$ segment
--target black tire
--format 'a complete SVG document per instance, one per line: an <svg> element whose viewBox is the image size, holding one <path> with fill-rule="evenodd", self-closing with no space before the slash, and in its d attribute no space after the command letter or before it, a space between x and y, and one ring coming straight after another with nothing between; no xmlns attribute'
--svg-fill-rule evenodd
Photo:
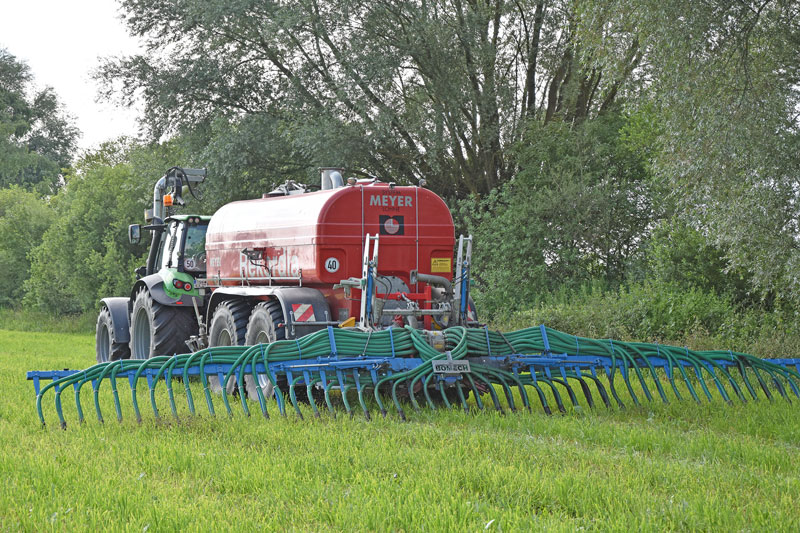
<svg viewBox="0 0 800 533"><path fill-rule="evenodd" d="M130 353L132 359L145 359L160 355L171 355L189 352L185 342L191 336L197 334L198 328L193 310L163 305L154 301L146 287L142 287L135 296L131 315L130 336Z"/></svg>
<svg viewBox="0 0 800 533"><path fill-rule="evenodd" d="M114 330L110 310L104 305L103 305L98 316L96 327L96 359L98 363L113 361L130 358L130 349L127 343L122 343L116 342Z"/></svg>
<svg viewBox="0 0 800 533"><path fill-rule="evenodd" d="M229 300L219 304L215 310L211 320L208 337L209 346L231 346L244 345L247 326L251 308L247 301L239 300Z"/></svg>
<svg viewBox="0 0 800 533"><path fill-rule="evenodd" d="M214 311L209 328L208 343L210 347L219 346L231 346L244 345L246 331L251 309L250 304L243 300L228 300L218 305ZM209 387L213 392L221 393L221 386L217 376L209 376ZM236 382L231 378L227 388L228 394L233 394L236 389Z"/></svg>
<svg viewBox="0 0 800 533"><path fill-rule="evenodd" d="M285 321L283 311L279 302L275 300L268 300L257 304L253 309L247 325L245 341L245 345L267 344L279 340L285 339ZM272 384L267 377L260 375L258 381L264 398L271 398L274 392ZM257 400L257 394L252 376L245 376L247 397L253 400Z"/></svg>
<svg viewBox="0 0 800 533"><path fill-rule="evenodd" d="M246 327L245 344L252 345L263 343L269 343L279 340L285 339L285 323L283 311L279 302L275 300L268 300L260 303L254 307L251 313Z"/></svg>

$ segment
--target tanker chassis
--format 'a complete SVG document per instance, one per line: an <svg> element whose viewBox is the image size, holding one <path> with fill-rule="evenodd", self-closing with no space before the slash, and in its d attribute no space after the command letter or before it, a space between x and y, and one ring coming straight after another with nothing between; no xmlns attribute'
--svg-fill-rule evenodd
<svg viewBox="0 0 800 533"><path fill-rule="evenodd" d="M96 353L98 362L129 358L143 359L192 351L208 346L248 345L298 338L328 326L351 327L366 331L406 325L428 331L435 341L435 331L451 326L476 324L474 306L469 297L470 238L461 237L454 266L454 225L448 208L440 197L422 186L401 186L372 179L343 178L339 169L321 169L321 190L311 192L307 186L290 181L259 199L233 202L223 206L212 216L171 214L175 207L184 204L183 191L205 180L205 170L173 167L154 186L153 210L146 213L148 226L130 225L130 242L140 242L142 229L153 232L147 264L136 270L137 278L129 297L103 298L96 327Z"/></svg>

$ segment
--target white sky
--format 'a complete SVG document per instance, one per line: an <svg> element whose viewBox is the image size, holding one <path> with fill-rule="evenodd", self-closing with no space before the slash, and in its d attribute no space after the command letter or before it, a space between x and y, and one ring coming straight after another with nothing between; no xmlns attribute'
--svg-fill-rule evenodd
<svg viewBox="0 0 800 533"><path fill-rule="evenodd" d="M98 66L100 57L132 54L138 50L137 41L129 36L118 15L118 3L114 0L0 0L0 46L29 65L37 88L53 87L68 113L75 117L77 126L83 134L79 142L80 148L91 148L106 140L122 135L137 136L136 111L119 108L109 103L96 103L97 86L89 73Z"/></svg>

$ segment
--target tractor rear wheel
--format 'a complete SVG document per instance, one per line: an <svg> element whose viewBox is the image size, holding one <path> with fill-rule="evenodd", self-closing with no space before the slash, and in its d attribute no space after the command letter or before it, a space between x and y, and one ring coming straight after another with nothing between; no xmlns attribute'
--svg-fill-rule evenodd
<svg viewBox="0 0 800 533"><path fill-rule="evenodd" d="M100 363L130 358L130 349L127 343L122 343L116 342L112 319L110 311L105 305L103 305L98 316L96 327L96 361Z"/></svg>
<svg viewBox="0 0 800 533"><path fill-rule="evenodd" d="M130 351L132 359L146 359L159 355L172 355L182 353L187 353L188 349L185 342L189 337L197 333L198 327L194 316L191 310L163 305L153 300L147 288L143 286L135 296L131 315L130 336Z"/></svg>
<svg viewBox="0 0 800 533"><path fill-rule="evenodd" d="M242 300L230 300L222 302L214 311L209 328L208 340L209 347L222 346L236 346L245 344L245 335L251 308L249 302ZM209 376L209 386L213 392L220 393L222 389L217 376ZM236 389L236 383L232 378L227 387L227 393L232 394Z"/></svg>
<svg viewBox="0 0 800 533"><path fill-rule="evenodd" d="M278 300L269 300L260 303L253 308L247 326L245 340L246 345L266 344L285 338L285 322L282 308ZM265 375L259 375L258 383L261 388L264 398L271 398L274 392L272 384ZM248 375L245 379L247 396L253 400L257 399L257 394L252 376Z"/></svg>

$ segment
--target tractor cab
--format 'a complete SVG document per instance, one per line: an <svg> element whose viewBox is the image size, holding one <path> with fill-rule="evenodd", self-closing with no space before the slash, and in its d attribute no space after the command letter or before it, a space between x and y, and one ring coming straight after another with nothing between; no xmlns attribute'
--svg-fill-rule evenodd
<svg viewBox="0 0 800 533"><path fill-rule="evenodd" d="M205 276L206 266L205 237L210 216L180 215L169 217L166 221L158 239L157 246L154 256L154 270L173 269L179 272L185 272L194 276Z"/></svg>
<svg viewBox="0 0 800 533"><path fill-rule="evenodd" d="M168 217L162 224L155 224L144 226L134 224L129 227L129 241L133 244L140 242L141 229L153 231L151 246L147 265L139 268L136 272L139 278L166 270L173 270L179 272L184 272L193 276L205 277L206 265L205 238L211 216L189 215L177 215Z"/></svg>
<svg viewBox="0 0 800 533"><path fill-rule="evenodd" d="M164 271L171 271L188 274L195 277L200 276L204 278L206 269L205 236L210 216L188 215L177 215L174 211L177 207L185 205L184 190L195 196L192 184L202 183L206 175L205 169L193 169L173 167L155 184L153 196L153 208L145 211L145 220L150 224L145 226L134 224L129 226L129 240L133 245L140 242L142 229L153 231L147 265L136 269L137 279Z"/></svg>
<svg viewBox="0 0 800 533"><path fill-rule="evenodd" d="M163 224L153 224L140 229L132 225L129 233L134 234L144 229L153 231L152 241L147 264L136 269L137 280L157 273L164 282L163 288L166 294L173 299L179 299L185 296L204 296L198 289L206 288L206 259L205 242L210 216L190 215L175 215L166 218ZM133 237L130 242L138 242Z"/></svg>

